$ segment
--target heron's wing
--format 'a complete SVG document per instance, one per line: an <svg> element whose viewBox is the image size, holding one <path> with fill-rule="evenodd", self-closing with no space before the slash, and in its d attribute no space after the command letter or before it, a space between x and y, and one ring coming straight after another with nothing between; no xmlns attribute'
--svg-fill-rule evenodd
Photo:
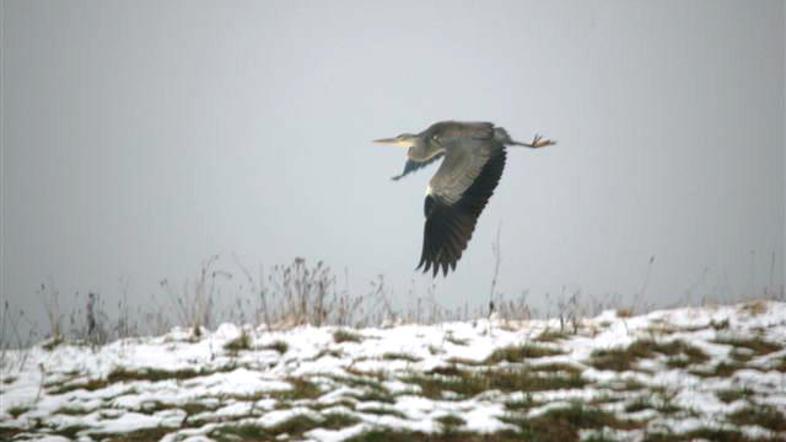
<svg viewBox="0 0 786 442"><path fill-rule="evenodd" d="M395 181L396 181L407 175L433 163L434 162L442 158L445 154L440 153L422 162L420 162L409 159L406 161L404 169L401 174L390 178Z"/></svg>
<svg viewBox="0 0 786 442"><path fill-rule="evenodd" d="M505 165L506 157L504 147L491 138L481 139L462 138L451 143L441 166L431 181L425 202L425 215L426 219L421 259L417 269L423 267L424 273L432 269L434 276L442 269L443 274L447 274L449 268L454 269L473 234L477 220L497 186Z"/></svg>

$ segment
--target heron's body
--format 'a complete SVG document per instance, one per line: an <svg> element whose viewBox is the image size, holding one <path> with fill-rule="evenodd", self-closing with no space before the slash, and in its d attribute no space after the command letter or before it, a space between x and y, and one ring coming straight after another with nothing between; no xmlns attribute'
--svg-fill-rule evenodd
<svg viewBox="0 0 786 442"><path fill-rule="evenodd" d="M434 124L419 134L402 134L395 138L376 140L382 143L393 144L408 148L406 165L402 174L392 178L396 180L439 159L444 158L438 170L429 182L425 203L425 214L426 220L421 258L418 268L423 267L425 273L432 269L435 276L441 268L445 276L450 268L454 270L473 233L477 220L497 186L505 165L506 155L506 146L516 145L536 148L552 144L551 140L542 141L538 137L530 144L513 141L504 129L485 122L465 122L447 121Z"/></svg>

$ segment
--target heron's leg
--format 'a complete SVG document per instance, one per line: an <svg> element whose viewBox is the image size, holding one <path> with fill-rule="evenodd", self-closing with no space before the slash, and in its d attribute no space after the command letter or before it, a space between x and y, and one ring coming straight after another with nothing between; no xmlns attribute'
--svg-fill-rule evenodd
<svg viewBox="0 0 786 442"><path fill-rule="evenodd" d="M533 139L531 143L524 143L516 142L516 144L522 146L532 148L539 148L556 144L554 141L547 139L544 140L540 134L536 134Z"/></svg>

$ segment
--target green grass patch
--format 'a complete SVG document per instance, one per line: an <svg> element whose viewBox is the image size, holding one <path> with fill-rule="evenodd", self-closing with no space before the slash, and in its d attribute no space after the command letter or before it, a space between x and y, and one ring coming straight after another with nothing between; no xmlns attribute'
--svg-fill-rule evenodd
<svg viewBox="0 0 786 442"><path fill-rule="evenodd" d="M0 440L11 440L19 434L28 431L20 428L12 427L6 427L0 426Z"/></svg>
<svg viewBox="0 0 786 442"><path fill-rule="evenodd" d="M326 377L338 383L351 387L363 389L369 389L387 393L387 391L381 383L385 379L384 374L380 373L355 371L348 371L351 375L327 375Z"/></svg>
<svg viewBox="0 0 786 442"><path fill-rule="evenodd" d="M103 433L101 435L101 440L111 442L143 442L155 440L159 440L165 436L166 434L175 430L171 428L161 427L157 427L151 428L137 430L125 433L116 433L108 435Z"/></svg>
<svg viewBox="0 0 786 442"><path fill-rule="evenodd" d="M638 391L647 388L649 386L634 378L624 378L626 379L611 380L613 381L606 382L601 386L608 388L616 392Z"/></svg>
<svg viewBox="0 0 786 442"><path fill-rule="evenodd" d="M464 419L458 416L454 415L445 415L435 419L441 426L443 432L448 433L455 433L459 431L457 430L467 422Z"/></svg>
<svg viewBox="0 0 786 442"><path fill-rule="evenodd" d="M274 392L270 392L270 397L276 397L281 400L315 399L322 395L321 391L317 384L314 383L303 378L288 378L286 381L292 385L292 390L287 390Z"/></svg>
<svg viewBox="0 0 786 442"><path fill-rule="evenodd" d="M588 435L583 438L581 442L618 442L618 439L612 436L605 433L605 431L600 431Z"/></svg>
<svg viewBox="0 0 786 442"><path fill-rule="evenodd" d="M704 440L716 442L774 442L777 440L764 438L756 439L750 439L738 430L711 428L704 427L685 433L657 432L646 433L642 442L688 442L696 440Z"/></svg>
<svg viewBox="0 0 786 442"><path fill-rule="evenodd" d="M524 440L536 440L544 442L549 442L545 439L522 439L522 435L510 431L491 434L466 433L460 432L449 432L434 434L429 434L418 432L381 428L372 430L346 440L345 442L516 442ZM571 442L563 440L559 442Z"/></svg>
<svg viewBox="0 0 786 442"><path fill-rule="evenodd" d="M244 329L241 334L236 338L229 341L224 345L224 349L235 352L243 350L249 350L251 347L252 341L250 336L249 336Z"/></svg>
<svg viewBox="0 0 786 442"><path fill-rule="evenodd" d="M302 436L303 433L316 428L335 429L343 428L358 423L358 419L344 413L331 413L320 417L322 419L315 419L307 415L297 415L271 428L265 428L260 426L248 424L244 425L225 425L210 433L210 437L220 441L270 441L277 440L278 436L286 434L289 438Z"/></svg>
<svg viewBox="0 0 786 442"><path fill-rule="evenodd" d="M735 347L729 354L732 360L744 363L749 361L754 357L755 353L749 349L745 348Z"/></svg>
<svg viewBox="0 0 786 442"><path fill-rule="evenodd" d="M248 424L242 425L226 425L216 429L209 433L209 437L222 442L237 441L270 441L275 440L275 436L264 428L260 426Z"/></svg>
<svg viewBox="0 0 786 442"><path fill-rule="evenodd" d="M307 431L318 427L326 429L337 429L352 425L358 422L358 419L343 413L332 413L323 416L323 420L314 420L306 415L296 416L268 430L275 434L280 434L299 435Z"/></svg>
<svg viewBox="0 0 786 442"><path fill-rule="evenodd" d="M625 348L599 349L592 351L588 364L598 369L606 370L623 371L631 370L636 362L640 359L652 356L652 348L648 341L637 341Z"/></svg>
<svg viewBox="0 0 786 442"><path fill-rule="evenodd" d="M748 349L755 355L759 356L781 350L783 346L774 342L768 341L758 336L751 338L744 338L734 337L718 338L711 342L718 344L729 345L735 347Z"/></svg>
<svg viewBox="0 0 786 442"><path fill-rule="evenodd" d="M329 375L328 378L336 382L355 388L363 390L363 393L349 393L348 396L358 401L375 401L389 403L396 402L390 392L380 383L387 378L383 372L366 372L350 369L346 369L351 375L347 376Z"/></svg>
<svg viewBox="0 0 786 442"><path fill-rule="evenodd" d="M422 359L418 357L404 353L385 353L382 357L383 360L403 360L414 363L416 362L420 362Z"/></svg>
<svg viewBox="0 0 786 442"><path fill-rule="evenodd" d="M711 327L715 330L724 330L729 329L730 325L730 322L728 318L724 318L726 319L715 321L717 320L713 319L710 322L710 327Z"/></svg>
<svg viewBox="0 0 786 442"><path fill-rule="evenodd" d="M369 389L361 393L351 393L346 395L360 402L370 402L395 403L395 399L387 390L381 389Z"/></svg>
<svg viewBox="0 0 786 442"><path fill-rule="evenodd" d="M338 329L333 334L333 338L336 343L355 342L355 343L360 342L364 339L360 334L356 333L343 329Z"/></svg>
<svg viewBox="0 0 786 442"><path fill-rule="evenodd" d="M703 378L720 377L730 377L739 369L745 368L745 365L736 361L722 361L714 366L709 370L690 370L689 373Z"/></svg>
<svg viewBox="0 0 786 442"><path fill-rule="evenodd" d="M13 406L11 407L7 410L8 414L9 414L16 419L17 418L21 415L31 410L33 408L29 406L17 405L18 406Z"/></svg>
<svg viewBox="0 0 786 442"><path fill-rule="evenodd" d="M313 359L313 360L317 360L327 356L330 356L336 358L340 358L345 354L339 349L322 349Z"/></svg>
<svg viewBox="0 0 786 442"><path fill-rule="evenodd" d="M568 363L564 363L554 362L555 363L537 364L528 365L527 368L532 371L537 372L550 372L548 373L563 372L573 374L578 374L582 373L586 369L583 367Z"/></svg>
<svg viewBox="0 0 786 442"><path fill-rule="evenodd" d="M47 392L52 395L59 395L82 389L89 391L94 391L105 388L110 384L106 379L91 379L84 382L80 382L67 384L62 384L54 383L45 385Z"/></svg>
<svg viewBox="0 0 786 442"><path fill-rule="evenodd" d="M759 404L741 409L727 416L729 421L737 425L756 425L777 432L786 431L786 417L774 407L767 405Z"/></svg>
<svg viewBox="0 0 786 442"><path fill-rule="evenodd" d="M624 411L627 413L634 413L642 411L648 409L654 408L651 402L648 397L640 396L631 402L625 405Z"/></svg>
<svg viewBox="0 0 786 442"><path fill-rule="evenodd" d="M362 414L385 415L389 415L397 417L402 419L406 419L407 417L404 413L398 410L393 408L381 407L368 407L361 409L355 411Z"/></svg>
<svg viewBox="0 0 786 442"><path fill-rule="evenodd" d="M446 341L452 344L460 346L465 346L469 344L469 339L465 339L457 338L452 335L449 335L445 337Z"/></svg>
<svg viewBox="0 0 786 442"><path fill-rule="evenodd" d="M661 393L659 396L657 401L653 401L654 407L655 410L664 415L670 415L683 410L675 404L674 404L673 400L676 395L676 391L672 393Z"/></svg>
<svg viewBox="0 0 786 442"><path fill-rule="evenodd" d="M566 339L570 336L566 333L555 330L551 330L547 329L537 336L534 340L538 342L555 342Z"/></svg>
<svg viewBox="0 0 786 442"><path fill-rule="evenodd" d="M588 403L590 405L594 405L615 403L624 401L626 399L622 396L616 396L607 392L602 392L596 396L591 399Z"/></svg>
<svg viewBox="0 0 786 442"><path fill-rule="evenodd" d="M433 374L445 376L459 376L464 370L458 367L459 366L455 365L443 366L438 366L431 369L426 372L428 374Z"/></svg>
<svg viewBox="0 0 786 442"><path fill-rule="evenodd" d="M177 407L178 408L184 410L189 416L205 412L214 410L216 408L202 403L196 402L189 402Z"/></svg>
<svg viewBox="0 0 786 442"><path fill-rule="evenodd" d="M589 406L580 402L573 402L569 407L553 409L542 415L531 419L521 417L511 416L502 419L506 422L517 426L521 429L519 435L520 440L539 441L553 441L558 442L579 441L579 430L610 428L621 430L630 430L640 428L646 424L641 422L619 419L614 414Z"/></svg>
<svg viewBox="0 0 786 442"><path fill-rule="evenodd" d="M288 351L289 346L288 345L285 341L279 340L264 346L263 345L262 349L271 350L273 350L283 355L284 354Z"/></svg>
<svg viewBox="0 0 786 442"><path fill-rule="evenodd" d="M56 336L58 337L53 337L46 340L41 344L42 349L49 351L53 350L65 342L64 338L61 336Z"/></svg>
<svg viewBox="0 0 786 442"><path fill-rule="evenodd" d="M504 405L507 410L516 411L527 410L537 405L537 404L533 399L531 394L526 394L520 399L505 401Z"/></svg>
<svg viewBox="0 0 786 442"><path fill-rule="evenodd" d="M94 410L86 409L81 407L75 406L65 406L53 412L55 414L59 414L73 416L80 416L88 414Z"/></svg>
<svg viewBox="0 0 786 442"><path fill-rule="evenodd" d="M2 377L2 383L7 385L13 383L17 378L14 376L8 376L6 377Z"/></svg>
<svg viewBox="0 0 786 442"><path fill-rule="evenodd" d="M484 362L471 359L464 358L458 357L451 357L445 360L452 364L456 364L470 366L480 366L484 365Z"/></svg>
<svg viewBox="0 0 786 442"><path fill-rule="evenodd" d="M734 389L727 389L714 392L720 400L725 403L730 403L739 400L746 400L754 394L754 391L748 388L738 388Z"/></svg>
<svg viewBox="0 0 786 442"><path fill-rule="evenodd" d="M606 427L623 430L629 430L639 428L645 424L635 421L631 421L617 418L614 414L597 408L589 407L580 402L573 402L570 407L553 409L536 419L543 419L548 421L557 422L567 421L579 428L602 428Z"/></svg>
<svg viewBox="0 0 786 442"><path fill-rule="evenodd" d="M475 371L461 370L454 376L415 374L402 379L402 381L415 384L421 388L423 396L433 399L443 398L445 392L452 392L464 397L473 397L478 394L490 390L498 390L506 392L520 391L524 392L574 388L582 388L587 384L578 374L542 376L526 368L515 368L517 369L485 370Z"/></svg>
<svg viewBox="0 0 786 442"><path fill-rule="evenodd" d="M73 425L69 425L52 431L55 434L73 440L77 439L77 434L82 431L91 427L84 425L77 424Z"/></svg>
<svg viewBox="0 0 786 442"><path fill-rule="evenodd" d="M504 347L496 350L484 361L488 364L493 364L505 361L508 362L521 362L525 359L559 355L566 353L564 351L544 346L528 344Z"/></svg>
<svg viewBox="0 0 786 442"><path fill-rule="evenodd" d="M647 339L648 340L637 340L625 348L600 349L593 351L588 364L598 369L618 371L626 371L634 369L637 361L641 359L650 358L658 354L670 356L667 365L671 367L683 367L708 361L709 357L700 349L690 345L681 340L677 340L666 342L659 342Z"/></svg>
<svg viewBox="0 0 786 442"><path fill-rule="evenodd" d="M122 367L114 369L108 376L107 383L142 381L147 381L154 382L173 379L178 380L185 380L215 373L215 370L197 370L189 368L176 370L165 370L154 368L146 368L139 370L131 370Z"/></svg>

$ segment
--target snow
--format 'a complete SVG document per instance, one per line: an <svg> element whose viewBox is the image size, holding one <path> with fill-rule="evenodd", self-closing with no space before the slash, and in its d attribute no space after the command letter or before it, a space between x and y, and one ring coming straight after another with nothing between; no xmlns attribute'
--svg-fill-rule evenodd
<svg viewBox="0 0 786 442"><path fill-rule="evenodd" d="M358 341L335 342L336 327L300 327L277 332L225 324L194 339L189 330L177 328L163 336L121 340L96 349L78 345L60 345L49 351L40 346L7 354L0 386L0 439L66 441L69 427L83 441L153 429L166 441L209 441L221 432L249 426L276 438L330 442L351 439L371 430L411 431L429 433L446 431L445 422L455 420L453 431L483 434L518 430L510 419L545 419L551 413L580 403L636 424L625 428L581 428L577 436L610 435L619 440L640 440L646 432L664 431L682 433L704 428L738 430L752 438L786 438L786 434L756 425L733 425L728 416L750 407L772 407L786 420L786 346L764 353L727 344L718 339L758 338L776 344L786 345L786 303L760 301L746 304L661 310L635 317L620 318L613 310L581 321L578 332L553 342L537 342L542 331L559 331L559 320L504 322L497 319L447 323L429 326L406 324L346 331L358 336ZM510 389L461 389L463 380L451 376L451 369L474 376L493 376L500 370L522 370L530 367L543 377L568 376L575 370L585 386L523 392ZM680 340L706 353L708 361L692 361L687 357L655 353L637 358L629 369L615 371L592 366L593 351L625 348L636 341L653 339L662 344ZM521 344L560 349L562 354L514 361L490 362L486 359L496 350ZM460 387L429 391L416 378L454 383ZM250 339L250 349L229 351L225 346L245 333ZM718 392L744 390L747 395L724 402ZM713 373L720 362L737 365L730 374ZM506 405L514 402L531 404L520 410ZM569 371L554 372L551 364L561 364ZM655 405L634 410L637 401ZM275 349L280 342L287 346L282 353Z"/></svg>

